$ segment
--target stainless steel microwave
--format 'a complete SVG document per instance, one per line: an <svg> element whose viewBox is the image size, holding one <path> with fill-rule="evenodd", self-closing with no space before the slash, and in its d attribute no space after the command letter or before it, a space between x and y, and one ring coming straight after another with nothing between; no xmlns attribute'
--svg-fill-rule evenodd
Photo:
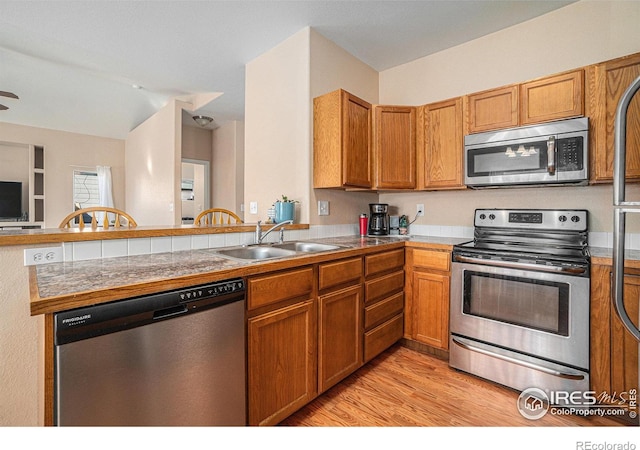
<svg viewBox="0 0 640 450"><path fill-rule="evenodd" d="M474 134L465 136L464 158L465 162L465 184L471 188L494 187L512 187L526 185L586 184L588 180L588 118L576 118L536 125Z"/></svg>

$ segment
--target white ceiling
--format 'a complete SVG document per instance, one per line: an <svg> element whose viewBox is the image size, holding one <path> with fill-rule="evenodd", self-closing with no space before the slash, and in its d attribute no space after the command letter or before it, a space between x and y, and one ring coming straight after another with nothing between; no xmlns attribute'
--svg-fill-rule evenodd
<svg viewBox="0 0 640 450"><path fill-rule="evenodd" d="M224 94L196 112L213 116L218 123L244 119L244 65L305 27L311 27L378 71L402 64L533 18L569 4L573 1L479 1L312 1L124 1L0 1L0 90L17 93L19 100L0 97L0 102L11 109L0 112L0 121L121 139L165 104L171 97L216 92Z"/></svg>

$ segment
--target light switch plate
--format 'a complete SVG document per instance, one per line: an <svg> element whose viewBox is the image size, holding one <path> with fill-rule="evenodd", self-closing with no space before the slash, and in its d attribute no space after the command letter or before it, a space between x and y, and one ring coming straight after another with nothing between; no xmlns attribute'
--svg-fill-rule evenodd
<svg viewBox="0 0 640 450"><path fill-rule="evenodd" d="M319 200L318 203L318 215L321 216L328 216L329 214L329 201L325 201Z"/></svg>
<svg viewBox="0 0 640 450"><path fill-rule="evenodd" d="M258 206L257 202L250 202L250 214L257 214L258 212Z"/></svg>

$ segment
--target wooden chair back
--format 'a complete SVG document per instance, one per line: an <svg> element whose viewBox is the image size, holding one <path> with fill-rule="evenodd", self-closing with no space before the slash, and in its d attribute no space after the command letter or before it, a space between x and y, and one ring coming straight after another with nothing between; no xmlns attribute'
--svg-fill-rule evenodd
<svg viewBox="0 0 640 450"><path fill-rule="evenodd" d="M74 224L76 218L78 218L78 227L83 230L87 224L84 219L85 215L89 215L91 219L90 225L92 230L102 226L105 230L113 226L113 228L119 228L123 225L130 228L136 227L137 223L130 215L123 211L114 208L98 206L79 209L65 217L60 223L59 228L71 228ZM101 224L99 224L95 214L103 211L105 213ZM115 219L113 225L111 225L109 217L115 215Z"/></svg>
<svg viewBox="0 0 640 450"><path fill-rule="evenodd" d="M221 208L211 208L201 212L194 221L194 225L201 226L205 225L230 224L234 223L238 224L243 222L240 217L233 212L229 210Z"/></svg>

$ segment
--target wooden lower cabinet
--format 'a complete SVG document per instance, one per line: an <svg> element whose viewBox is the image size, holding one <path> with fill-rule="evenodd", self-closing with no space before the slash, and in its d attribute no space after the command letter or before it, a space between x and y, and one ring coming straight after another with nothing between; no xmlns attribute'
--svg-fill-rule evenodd
<svg viewBox="0 0 640 450"><path fill-rule="evenodd" d="M248 372L248 425L275 425L348 376L401 338L403 333L404 285L404 248L311 265L252 277L247 280L248 318L247 322Z"/></svg>
<svg viewBox="0 0 640 450"><path fill-rule="evenodd" d="M364 363L369 361L402 338L404 326L404 249L400 249L365 256L365 275L364 342Z"/></svg>
<svg viewBox="0 0 640 450"><path fill-rule="evenodd" d="M639 371L638 343L624 327L618 317L614 309L611 298L611 266L594 264L591 269L591 313L590 320L591 331L590 374L591 388L604 403L608 400L615 402L623 396L628 397L628 393L635 388L636 396L639 386ZM624 281L625 309L634 323L638 326L640 290L640 270L625 269ZM634 423L639 423L636 417Z"/></svg>
<svg viewBox="0 0 640 450"><path fill-rule="evenodd" d="M249 425L275 425L317 396L317 309L315 300L309 300L248 319L248 356L249 366L248 381Z"/></svg>
<svg viewBox="0 0 640 450"><path fill-rule="evenodd" d="M447 351L449 346L449 306L450 284L450 268L451 252L447 251L417 248L407 249L407 286L406 291L408 316L406 320L405 336L410 339L427 345L435 349Z"/></svg>
<svg viewBox="0 0 640 450"><path fill-rule="evenodd" d="M364 339L364 349L365 347L364 358L366 363L384 351L401 338L403 333L403 313L398 314L382 324L366 332Z"/></svg>
<svg viewBox="0 0 640 450"><path fill-rule="evenodd" d="M363 333L362 322L363 303L362 298L362 288L359 284L334 292L320 296L318 300L319 322L318 363L318 388L320 393L325 391L359 368L362 364Z"/></svg>
<svg viewBox="0 0 640 450"><path fill-rule="evenodd" d="M413 339L439 349L448 350L449 330L448 324L449 314L449 299L450 277L442 274L423 272L414 272L412 277L413 293Z"/></svg>

